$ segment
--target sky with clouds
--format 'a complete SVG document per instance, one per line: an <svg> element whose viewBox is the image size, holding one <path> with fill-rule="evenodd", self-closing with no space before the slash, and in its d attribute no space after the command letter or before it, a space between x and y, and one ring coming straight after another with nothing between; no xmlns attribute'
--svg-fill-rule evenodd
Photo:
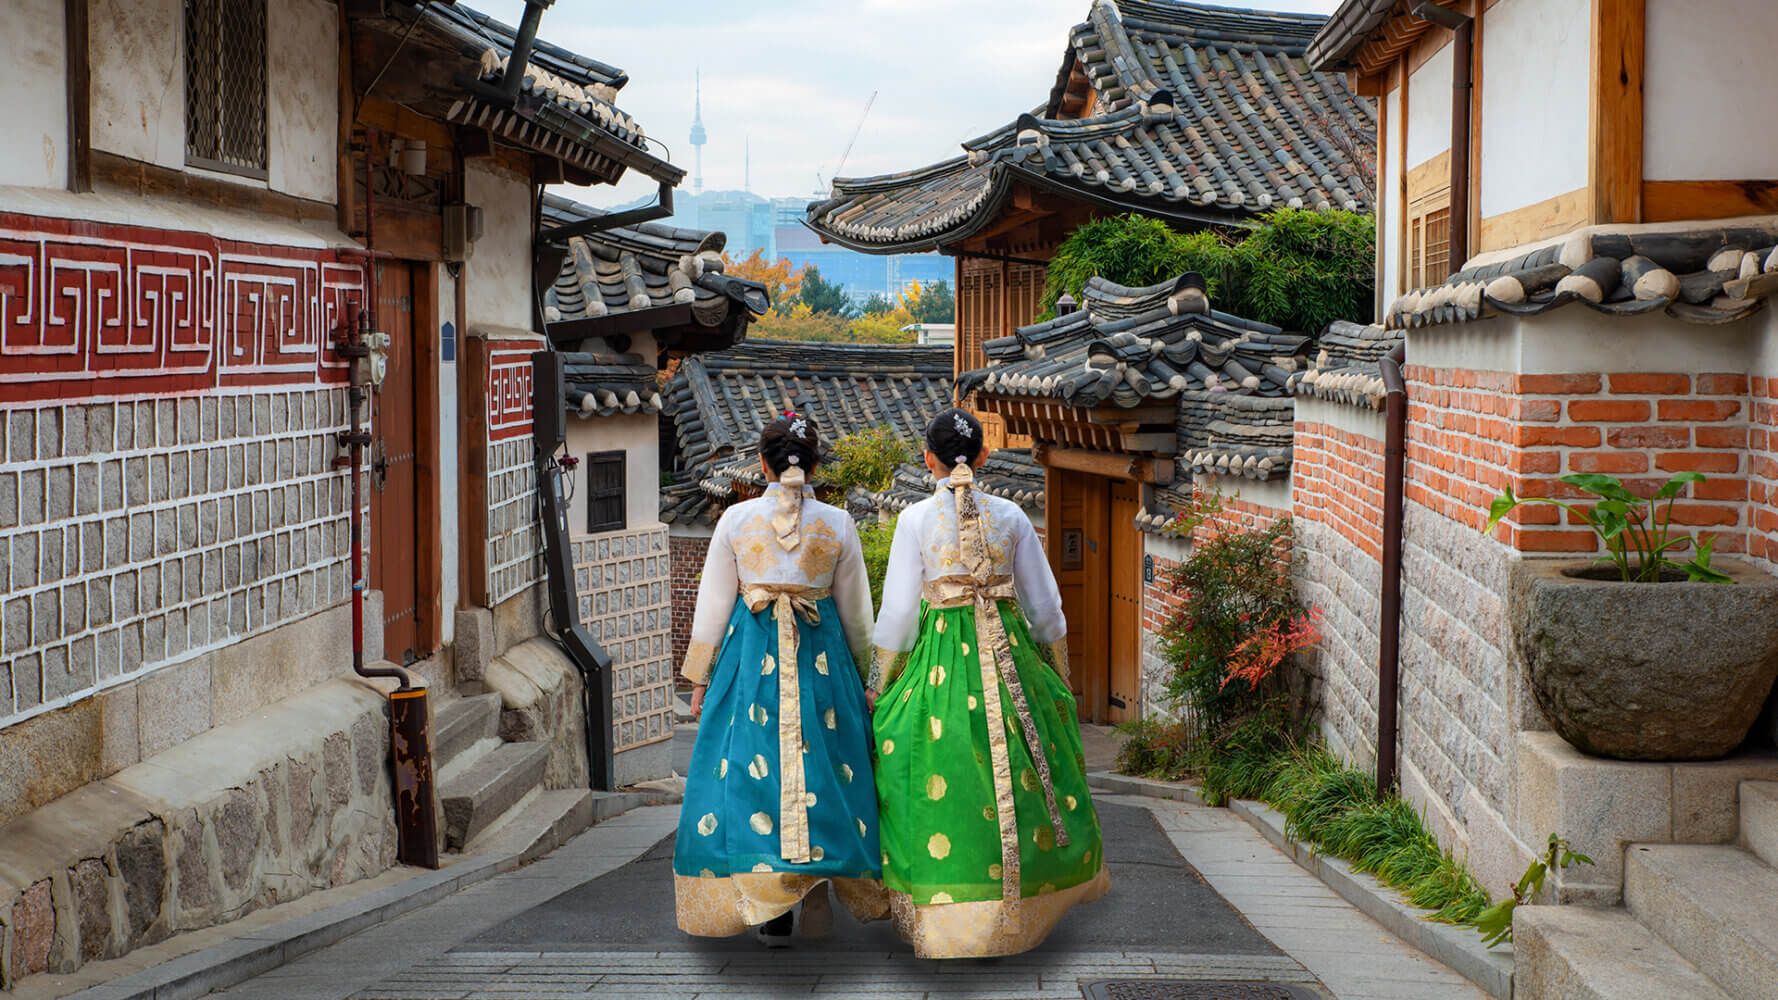
<svg viewBox="0 0 1778 1000"><path fill-rule="evenodd" d="M767 196L810 196L833 174L873 90L878 94L843 170L847 176L895 172L957 155L961 141L992 130L1048 99L1071 26L1084 20L1091 0L682 0L637 2L558 0L543 16L542 36L555 43L622 68L631 76L618 102L689 173L694 163L688 137L692 116L694 70L701 67L703 119L708 133L703 169L707 191L742 187L745 149L751 144L751 190ZM614 204L652 193L652 183L634 176L618 186L571 192L595 206ZM1268 0L1264 3L1214 4L1331 13L1339 0ZM471 5L514 25L522 13L523 0L471 0Z"/></svg>

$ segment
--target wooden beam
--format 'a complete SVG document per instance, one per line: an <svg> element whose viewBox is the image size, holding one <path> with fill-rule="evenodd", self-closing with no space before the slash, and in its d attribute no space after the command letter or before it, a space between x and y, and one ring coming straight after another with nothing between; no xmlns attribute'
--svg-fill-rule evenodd
<svg viewBox="0 0 1778 1000"><path fill-rule="evenodd" d="M1657 222L1713 219L1749 215L1778 213L1778 180L1725 180L1721 181L1649 181L1642 184L1643 222Z"/></svg>
<svg viewBox="0 0 1778 1000"><path fill-rule="evenodd" d="M489 157L494 155L495 147L491 135L480 127L460 126L455 131L455 140L464 160Z"/></svg>
<svg viewBox="0 0 1778 1000"><path fill-rule="evenodd" d="M1124 479L1161 485L1170 484L1173 480L1174 462L1170 459L1159 459L1040 444L1034 450L1034 456L1043 465L1114 479Z"/></svg>
<svg viewBox="0 0 1778 1000"><path fill-rule="evenodd" d="M1589 192L1587 188L1578 188L1573 191L1495 216L1482 218L1477 235L1478 252L1514 247L1546 237L1566 233L1587 223Z"/></svg>
<svg viewBox="0 0 1778 1000"><path fill-rule="evenodd" d="M1111 406L1101 406L1085 412L1088 423L1103 425L1141 424L1162 424L1170 426L1176 425L1178 415L1177 404L1167 403L1126 408Z"/></svg>
<svg viewBox="0 0 1778 1000"><path fill-rule="evenodd" d="M1644 73L1646 21L1645 0L1592 0L1590 113L1591 129L1589 180L1592 195L1590 217L1592 224L1643 222Z"/></svg>
<svg viewBox="0 0 1778 1000"><path fill-rule="evenodd" d="M330 203L311 200L126 158L101 149L91 151L91 168L95 181L144 197L163 197L195 204L295 221L311 222L332 221L337 209Z"/></svg>
<svg viewBox="0 0 1778 1000"><path fill-rule="evenodd" d="M68 137L67 186L70 191L80 193L92 191L92 173L90 140L91 82L89 43L89 0L65 0L65 37Z"/></svg>
<svg viewBox="0 0 1778 1000"><path fill-rule="evenodd" d="M538 154L531 156L532 164L531 175L534 183L547 184L561 184L567 181L565 167L563 161L557 158Z"/></svg>

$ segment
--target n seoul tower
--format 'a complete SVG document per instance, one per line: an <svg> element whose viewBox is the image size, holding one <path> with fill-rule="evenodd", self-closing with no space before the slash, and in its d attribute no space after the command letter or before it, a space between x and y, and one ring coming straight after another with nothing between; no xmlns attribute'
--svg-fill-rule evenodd
<svg viewBox="0 0 1778 1000"><path fill-rule="evenodd" d="M693 192L701 194L703 188L702 167L702 148L707 140L707 134L701 119L701 68L695 76L694 119L691 127L689 140L694 150L694 167Z"/></svg>

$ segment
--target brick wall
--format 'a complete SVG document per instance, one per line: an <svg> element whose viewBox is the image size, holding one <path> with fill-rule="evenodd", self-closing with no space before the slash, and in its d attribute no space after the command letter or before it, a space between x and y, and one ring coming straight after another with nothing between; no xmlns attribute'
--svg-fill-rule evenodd
<svg viewBox="0 0 1778 1000"><path fill-rule="evenodd" d="M543 541L539 525L538 488L533 463L533 398L531 353L547 344L542 336L515 332L488 336L485 351L487 481L486 560L489 606L495 606L544 580Z"/></svg>
<svg viewBox="0 0 1778 1000"><path fill-rule="evenodd" d="M674 675L677 679L685 657L696 601L698 585L709 544L709 536L671 535L669 542L670 557L671 641L671 650Z"/></svg>
<svg viewBox="0 0 1778 1000"><path fill-rule="evenodd" d="M1749 510L1748 556L1764 565L1771 572L1778 572L1778 378L1760 376L1750 379L1747 482Z"/></svg>

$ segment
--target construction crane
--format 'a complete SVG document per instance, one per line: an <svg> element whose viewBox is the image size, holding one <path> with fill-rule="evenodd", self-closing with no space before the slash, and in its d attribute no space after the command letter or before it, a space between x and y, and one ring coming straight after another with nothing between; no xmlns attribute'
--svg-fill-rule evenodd
<svg viewBox="0 0 1778 1000"><path fill-rule="evenodd" d="M879 92L873 91L866 103L853 133L839 160L833 176L837 178L842 175L843 168L860 135L864 124ZM821 173L817 171L817 185L818 193L825 194L827 190L827 184L823 179Z"/></svg>

